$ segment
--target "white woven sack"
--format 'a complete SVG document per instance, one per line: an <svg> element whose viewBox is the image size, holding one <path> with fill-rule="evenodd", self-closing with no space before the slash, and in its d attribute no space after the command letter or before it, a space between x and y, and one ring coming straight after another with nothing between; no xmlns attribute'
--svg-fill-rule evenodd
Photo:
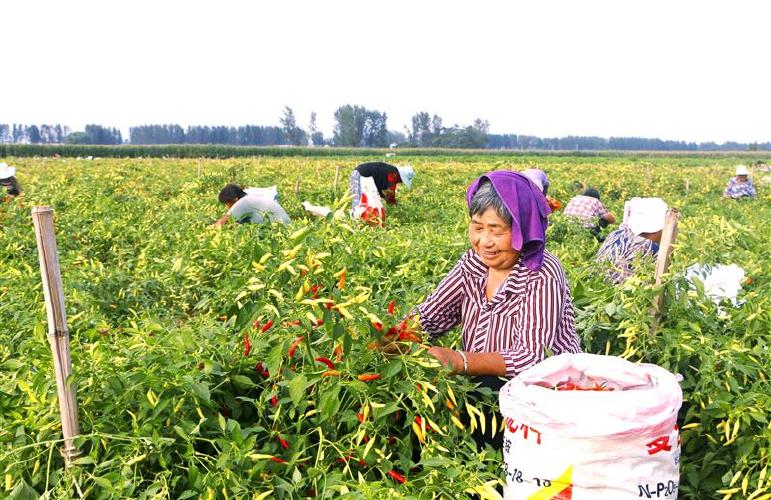
<svg viewBox="0 0 771 500"><path fill-rule="evenodd" d="M384 219L385 215L385 210L383 206L382 201L374 181L373 177L360 177L360 184L362 197L360 202L353 211L352 216L357 219L361 217L363 213L369 209L373 209L381 214L381 219Z"/></svg>
<svg viewBox="0 0 771 500"><path fill-rule="evenodd" d="M508 382L500 391L500 406L504 419L504 471L507 483L505 498L535 500L676 499L679 483L680 438L675 421L682 402L682 394L677 377L663 368L650 364L635 364L617 357L588 354L562 354L544 360ZM559 391L552 389L561 382L571 382L584 387L602 384L613 391Z"/></svg>
<svg viewBox="0 0 771 500"><path fill-rule="evenodd" d="M252 187L244 189L244 190L248 195L255 196L272 200L278 200L278 194L277 187L278 186L274 185L269 187L264 188L260 188Z"/></svg>

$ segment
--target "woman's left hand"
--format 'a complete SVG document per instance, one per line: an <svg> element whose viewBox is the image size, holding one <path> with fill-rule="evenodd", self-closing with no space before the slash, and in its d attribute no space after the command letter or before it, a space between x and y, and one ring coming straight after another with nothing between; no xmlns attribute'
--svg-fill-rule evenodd
<svg viewBox="0 0 771 500"><path fill-rule="evenodd" d="M463 360L459 353L455 350L444 347L436 346L432 346L428 351L428 353L437 359L442 365L451 370L455 374L463 372Z"/></svg>

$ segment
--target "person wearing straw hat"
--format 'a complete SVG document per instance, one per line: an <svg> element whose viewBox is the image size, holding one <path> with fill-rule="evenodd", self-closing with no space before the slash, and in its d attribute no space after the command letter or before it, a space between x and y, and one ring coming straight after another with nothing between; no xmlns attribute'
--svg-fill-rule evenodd
<svg viewBox="0 0 771 500"><path fill-rule="evenodd" d="M371 177L374 182L380 196L385 199L388 204L396 204L396 190L399 183L404 184L409 190L412 186L412 181L415 175L413 168L409 164L404 166L396 166L383 162L367 162L357 166L352 173L349 179L349 184L353 198L354 210L358 203L361 196L360 178L365 177Z"/></svg>
<svg viewBox="0 0 771 500"><path fill-rule="evenodd" d="M16 171L15 167L10 166L3 162L0 165L0 188L5 190L5 193L0 196L0 201L8 201L21 194L21 187L15 176Z"/></svg>
<svg viewBox="0 0 771 500"><path fill-rule="evenodd" d="M621 283L634 273L633 263L638 257L653 256L657 254L668 208L667 204L660 198L633 198L625 203L623 221L619 228L608 235L596 255L596 261L602 263L608 263L610 266L607 272L607 278L615 284Z"/></svg>
<svg viewBox="0 0 771 500"><path fill-rule="evenodd" d="M261 223L267 220L286 224L291 222L287 213L279 204L277 200L278 196L277 190L273 187L269 188L250 188L244 189L235 184L228 184L219 193L218 200L226 206L229 210L219 219L209 227L222 227L231 219L238 223Z"/></svg>
<svg viewBox="0 0 771 500"><path fill-rule="evenodd" d="M739 199L747 197L748 198L756 198L756 189L749 177L749 172L747 167L743 165L737 165L735 172L735 176L730 179L723 193L723 198Z"/></svg>

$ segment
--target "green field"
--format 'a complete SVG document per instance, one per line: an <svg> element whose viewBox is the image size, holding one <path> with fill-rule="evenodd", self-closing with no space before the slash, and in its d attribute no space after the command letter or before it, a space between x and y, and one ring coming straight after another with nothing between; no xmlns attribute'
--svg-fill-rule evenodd
<svg viewBox="0 0 771 500"><path fill-rule="evenodd" d="M670 275L665 281L665 313L660 325L650 334L652 299L660 290L653 286L651 264L618 288L606 284L591 263L599 243L556 213L550 217L547 248L561 259L570 282L584 350L657 364L682 375L684 398L680 498L771 498L767 468L771 446L771 400L769 346L771 342L770 187L759 183L757 200L738 202L720 199L736 160L717 157L414 157L410 158L417 174L412 191L399 191L399 205L388 208L386 229L362 227L348 220L306 219L299 203L332 205L344 195L349 171L363 158L97 159L9 158L25 191L24 197L0 206L0 469L5 477L1 496L32 498L216 498L387 497L454 498L469 490L481 493L500 476L500 461L492 451L477 452L469 435L468 380L440 372L416 343L405 356L386 358L366 346L376 338L375 319L390 327L429 293L467 247L464 189L479 174L495 169L541 167L549 173L552 195L566 203L584 183L599 188L606 205L619 216L625 200L633 196L660 196L682 213ZM82 458L66 472L60 455L61 431L36 246L29 210L36 204L54 207L80 413ZM224 211L216 202L217 191L228 181L253 186L278 185L282 204L294 221L290 226L230 226L217 231L206 227ZM699 288L689 291L679 274L694 263L742 265L747 274L740 307L716 306ZM313 287L340 306L333 310L313 301ZM444 345L458 345L457 332L443 338ZM363 383L357 376L378 373L381 379ZM417 415L435 430L412 426ZM333 359L334 374L316 357ZM335 193L335 166L343 166ZM393 299L396 315L385 312ZM390 470L406 477L401 485ZM493 398L476 406L498 404Z"/></svg>

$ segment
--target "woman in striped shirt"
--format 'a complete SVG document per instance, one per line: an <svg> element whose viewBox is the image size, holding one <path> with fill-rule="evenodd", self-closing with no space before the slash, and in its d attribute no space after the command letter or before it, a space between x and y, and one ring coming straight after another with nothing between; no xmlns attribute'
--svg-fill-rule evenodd
<svg viewBox="0 0 771 500"><path fill-rule="evenodd" d="M453 372L483 377L482 384L498 389L502 384L497 377L510 378L544 359L548 348L555 354L580 352L579 342L574 329L574 312L565 273L556 257L545 251L546 218L550 210L542 193L522 174L509 171L494 171L481 176L466 190L470 217L469 238L472 248L464 254L427 300L417 308L421 325L433 341L458 325L462 326L462 350L458 351L440 346L432 346L428 352Z"/></svg>

